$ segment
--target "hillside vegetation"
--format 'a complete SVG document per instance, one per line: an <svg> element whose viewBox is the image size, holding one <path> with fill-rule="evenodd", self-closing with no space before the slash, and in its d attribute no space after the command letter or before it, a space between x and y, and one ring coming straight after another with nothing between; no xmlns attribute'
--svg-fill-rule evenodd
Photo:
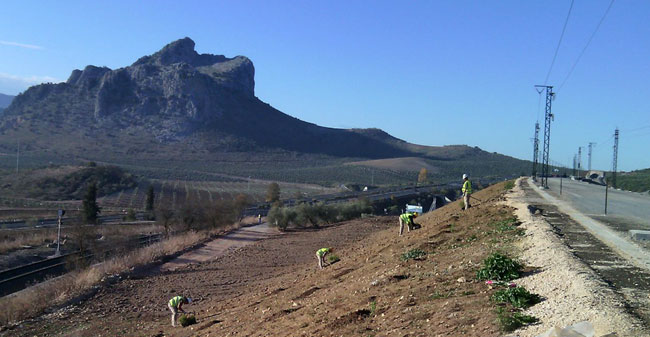
<svg viewBox="0 0 650 337"><path fill-rule="evenodd" d="M626 190L637 192L643 192L650 191L650 168L647 169L639 170L627 173L617 174L617 187Z"/></svg>
<svg viewBox="0 0 650 337"><path fill-rule="evenodd" d="M0 171L0 192L4 197L23 198L31 198L41 200L77 200L81 199L88 185L92 182L97 182L98 196L104 196L118 191L135 187L137 183L135 176L116 166L90 166L86 167L70 166L56 166L56 167L22 170L17 174L10 171Z"/></svg>

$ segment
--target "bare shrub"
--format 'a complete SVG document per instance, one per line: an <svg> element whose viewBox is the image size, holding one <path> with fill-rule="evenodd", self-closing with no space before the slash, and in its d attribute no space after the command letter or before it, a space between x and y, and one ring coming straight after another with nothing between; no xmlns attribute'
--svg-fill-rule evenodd
<svg viewBox="0 0 650 337"><path fill-rule="evenodd" d="M56 238L56 230L49 228L41 229L25 231L15 231L11 230L3 231L0 235L0 253L3 254L23 247L24 246L38 246L48 242L53 242Z"/></svg>

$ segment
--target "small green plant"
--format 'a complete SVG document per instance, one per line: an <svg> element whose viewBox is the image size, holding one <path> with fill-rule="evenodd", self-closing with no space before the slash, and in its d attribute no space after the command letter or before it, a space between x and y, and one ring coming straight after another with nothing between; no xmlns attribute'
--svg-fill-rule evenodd
<svg viewBox="0 0 650 337"><path fill-rule="evenodd" d="M512 304L516 308L527 308L540 302L541 300L540 296L536 294L531 293L522 287L511 288L503 289L496 291L492 297L493 301L501 303L508 303Z"/></svg>
<svg viewBox="0 0 650 337"><path fill-rule="evenodd" d="M430 298L430 299L434 300L437 299L448 298L454 295L454 294L453 290L446 293L437 292L437 291L431 295Z"/></svg>
<svg viewBox="0 0 650 337"><path fill-rule="evenodd" d="M497 313L498 321L502 329L507 332L511 332L515 330L528 324L536 323L539 321L536 317L524 314L520 312L516 311L512 312L507 310L503 308L498 308Z"/></svg>
<svg viewBox="0 0 650 337"><path fill-rule="evenodd" d="M420 249L416 248L412 249L407 252L402 254L400 258L402 261L406 261L411 259L418 260L419 260L423 258L428 254L426 252Z"/></svg>
<svg viewBox="0 0 650 337"><path fill-rule="evenodd" d="M504 186L504 188L507 192L507 190L511 190L515 185L514 181L507 181Z"/></svg>
<svg viewBox="0 0 650 337"><path fill-rule="evenodd" d="M523 267L519 262L499 253L493 253L483 261L483 267L477 271L477 279L484 280L509 281L518 278L521 274Z"/></svg>
<svg viewBox="0 0 650 337"><path fill-rule="evenodd" d="M371 301L369 305L370 307L370 314L371 316L375 314L376 310L376 301L372 300L374 301Z"/></svg>
<svg viewBox="0 0 650 337"><path fill-rule="evenodd" d="M471 235L471 236L465 239L464 241L469 243L470 242L476 241L477 240L477 236L475 235Z"/></svg>
<svg viewBox="0 0 650 337"><path fill-rule="evenodd" d="M507 232L505 231L510 231L516 228L513 224L517 222L516 218L512 217L504 220L491 223L489 225L493 227L496 227L496 231L500 233Z"/></svg>
<svg viewBox="0 0 650 337"><path fill-rule="evenodd" d="M328 262L330 263L334 263L340 261L340 258L336 255L328 255L327 258L328 258Z"/></svg>
<svg viewBox="0 0 650 337"><path fill-rule="evenodd" d="M194 324L196 324L196 319L194 315L186 315L184 314L179 317L179 323L184 327Z"/></svg>

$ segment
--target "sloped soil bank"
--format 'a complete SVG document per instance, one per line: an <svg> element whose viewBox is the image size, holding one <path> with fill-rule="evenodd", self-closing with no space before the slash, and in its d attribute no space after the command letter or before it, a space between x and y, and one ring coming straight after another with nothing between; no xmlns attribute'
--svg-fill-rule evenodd
<svg viewBox="0 0 650 337"><path fill-rule="evenodd" d="M141 274L103 288L93 297L79 304L29 322L9 332L13 336L52 336L56 335L95 336L337 336L498 336L502 334L497 325L494 306L489 299L493 291L474 277L482 259L495 250L510 251L512 242L519 239L517 228L498 226L494 224L512 217L512 209L499 203L503 199L504 185L499 184L474 194L481 201L467 211L461 211L457 202L416 219L422 228L398 237L397 217L378 217L355 220L315 231L296 231L257 242L236 250L216 260L160 273ZM175 294L187 294L196 300L184 308L196 314L198 324L190 328L171 328L166 303ZM319 270L314 252L322 247L333 247L341 261ZM416 247L425 251L428 255L416 260L401 260L403 254Z"/></svg>

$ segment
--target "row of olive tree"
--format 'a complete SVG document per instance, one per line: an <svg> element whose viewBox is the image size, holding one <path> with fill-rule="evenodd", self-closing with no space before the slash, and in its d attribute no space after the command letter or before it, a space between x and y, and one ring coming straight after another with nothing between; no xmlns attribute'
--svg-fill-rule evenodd
<svg viewBox="0 0 650 337"><path fill-rule="evenodd" d="M283 230L290 226L301 227L311 226L316 227L325 224L348 220L360 217L363 213L372 213L373 209L369 201L364 199L350 202L333 204L316 203L312 204L304 203L294 207L285 207L278 205L274 205L269 212L268 217L269 222Z"/></svg>

